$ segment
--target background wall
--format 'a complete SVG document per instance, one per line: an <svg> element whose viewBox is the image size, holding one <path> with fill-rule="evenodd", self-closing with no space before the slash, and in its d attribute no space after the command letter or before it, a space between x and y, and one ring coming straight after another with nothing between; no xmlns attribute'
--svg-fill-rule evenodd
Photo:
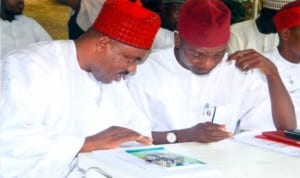
<svg viewBox="0 0 300 178"><path fill-rule="evenodd" d="M67 24L70 14L70 8L56 0L25 0L25 5L24 14L35 19L36 20L41 24L52 37L54 39L67 39L68 37L68 31Z"/></svg>

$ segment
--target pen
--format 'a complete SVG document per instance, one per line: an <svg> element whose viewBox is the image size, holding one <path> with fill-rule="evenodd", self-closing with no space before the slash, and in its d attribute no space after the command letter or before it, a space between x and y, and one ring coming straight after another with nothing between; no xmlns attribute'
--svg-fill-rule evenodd
<svg viewBox="0 0 300 178"><path fill-rule="evenodd" d="M214 106L212 117L211 121L213 124L214 120L214 119L216 111L216 106Z"/></svg>
<svg viewBox="0 0 300 178"><path fill-rule="evenodd" d="M237 121L235 129L233 134L235 135L241 131L239 131L241 120L243 118L255 108L255 106L253 106L245 112Z"/></svg>

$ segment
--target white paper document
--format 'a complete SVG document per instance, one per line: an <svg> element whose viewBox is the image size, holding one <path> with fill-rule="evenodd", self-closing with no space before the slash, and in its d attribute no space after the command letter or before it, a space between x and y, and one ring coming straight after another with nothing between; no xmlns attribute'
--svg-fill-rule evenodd
<svg viewBox="0 0 300 178"><path fill-rule="evenodd" d="M79 157L79 162L85 162L84 167L82 165L81 168L86 170L89 167L97 167L101 168L104 172L108 173L111 177L118 178L185 178L189 177L198 178L214 178L220 176L220 172L215 168L201 161L201 160L190 157L184 156L179 153L175 153L163 147L152 146L150 147L126 148L127 149L121 148L113 150L100 151L96 151L92 153L89 157Z"/></svg>

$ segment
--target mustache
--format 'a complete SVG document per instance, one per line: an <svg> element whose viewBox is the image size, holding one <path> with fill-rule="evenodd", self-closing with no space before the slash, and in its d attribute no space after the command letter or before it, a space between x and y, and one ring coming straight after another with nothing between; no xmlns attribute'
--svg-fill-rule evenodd
<svg viewBox="0 0 300 178"><path fill-rule="evenodd" d="M119 72L119 74L125 76L129 74L129 71L121 71L123 72Z"/></svg>
<svg viewBox="0 0 300 178"><path fill-rule="evenodd" d="M121 75L123 79L126 79L128 75L129 73L130 75L129 71L122 71L124 72L120 72L119 75Z"/></svg>
<svg viewBox="0 0 300 178"><path fill-rule="evenodd" d="M122 71L124 72L119 72L119 75L121 75L123 80L125 80L129 75L128 76L129 72L127 71Z"/></svg>

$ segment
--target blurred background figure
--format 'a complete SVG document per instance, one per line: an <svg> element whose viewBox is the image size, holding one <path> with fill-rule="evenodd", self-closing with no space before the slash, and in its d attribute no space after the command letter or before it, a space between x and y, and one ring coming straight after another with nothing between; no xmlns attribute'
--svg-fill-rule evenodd
<svg viewBox="0 0 300 178"><path fill-rule="evenodd" d="M71 7L71 15L68 22L68 35L69 39L73 39L73 40L78 38L78 37L84 33L84 30L80 27L76 21L80 8L80 6L81 0L66 0L66 2L65 3Z"/></svg>
<svg viewBox="0 0 300 178"><path fill-rule="evenodd" d="M42 41L53 40L50 36L44 29L44 28L33 19L29 17L22 15L25 5L23 0L1 0L1 17L0 21L1 29L1 59L8 53L13 50L19 48L23 47L29 44Z"/></svg>
<svg viewBox="0 0 300 178"><path fill-rule="evenodd" d="M161 4L162 0L141 0L144 7L148 9L157 13L161 12L160 11Z"/></svg>
<svg viewBox="0 0 300 178"><path fill-rule="evenodd" d="M252 9L252 2L248 2L251 0L222 0L223 3L230 9L231 13L231 24L232 24L247 20L252 17L253 14Z"/></svg>
<svg viewBox="0 0 300 178"><path fill-rule="evenodd" d="M179 12L181 8L181 7L185 1L186 0L162 0L160 15L162 23L161 22L161 27L173 31L177 29L177 24Z"/></svg>
<svg viewBox="0 0 300 178"><path fill-rule="evenodd" d="M155 40L152 47L152 50L164 49L165 48L174 47L174 32L177 28L178 15L182 5L184 4L185 0L162 0L159 15L160 13L161 23L161 27L156 35Z"/></svg>
<svg viewBox="0 0 300 178"><path fill-rule="evenodd" d="M265 52L274 49L278 44L278 35L276 34L276 30L273 22L273 18L277 11L286 4L295 0L265 0L265 1L261 10L259 17L255 19L251 19L246 21L234 24L231 27L231 35L229 43L227 49L229 53L232 53L239 50L248 49L253 49L259 52Z"/></svg>

